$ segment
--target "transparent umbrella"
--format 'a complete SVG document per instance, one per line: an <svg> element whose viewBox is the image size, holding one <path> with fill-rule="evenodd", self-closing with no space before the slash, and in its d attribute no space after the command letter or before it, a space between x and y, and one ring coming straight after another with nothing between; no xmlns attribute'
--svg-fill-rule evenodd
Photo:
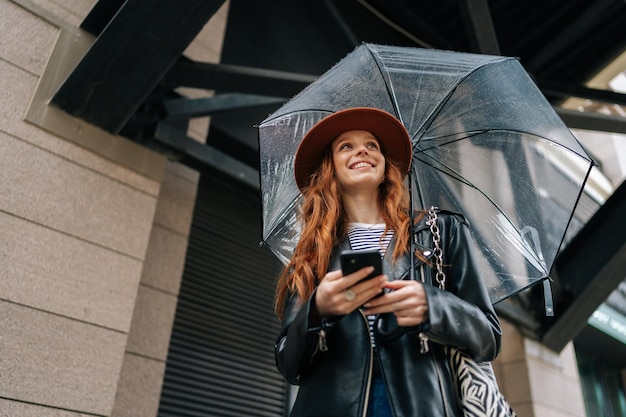
<svg viewBox="0 0 626 417"><path fill-rule="evenodd" d="M426 209L433 205L463 214L470 221L472 237L481 250L477 251L492 302L497 302L547 278L593 164L590 158L541 93L517 59L512 58L415 48L362 44L259 125L260 174L263 210L263 240L282 262L287 263L300 235L297 214L301 199L293 174L294 155L301 139L313 125L329 114L349 107L375 107L395 115L407 129L413 141L412 167L408 177L414 209Z"/></svg>

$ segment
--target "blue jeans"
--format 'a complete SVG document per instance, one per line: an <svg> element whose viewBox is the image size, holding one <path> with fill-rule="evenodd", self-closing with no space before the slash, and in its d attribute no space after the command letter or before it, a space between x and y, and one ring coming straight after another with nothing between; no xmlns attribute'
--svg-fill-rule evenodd
<svg viewBox="0 0 626 417"><path fill-rule="evenodd" d="M382 377L378 376L372 379L372 383L368 407L367 413L367 417L393 417L390 405L388 400L385 386Z"/></svg>

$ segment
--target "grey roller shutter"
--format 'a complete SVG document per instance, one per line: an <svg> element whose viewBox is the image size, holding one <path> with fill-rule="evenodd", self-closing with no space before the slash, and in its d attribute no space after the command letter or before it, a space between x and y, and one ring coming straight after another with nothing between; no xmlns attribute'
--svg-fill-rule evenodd
<svg viewBox="0 0 626 417"><path fill-rule="evenodd" d="M275 368L273 352L273 342L280 326L272 310L274 284L279 268L278 262L267 250L258 246L261 236L261 210L259 193L236 182L204 174L200 182L184 272L168 356L158 417L215 416L283 416L286 402L285 382Z"/></svg>

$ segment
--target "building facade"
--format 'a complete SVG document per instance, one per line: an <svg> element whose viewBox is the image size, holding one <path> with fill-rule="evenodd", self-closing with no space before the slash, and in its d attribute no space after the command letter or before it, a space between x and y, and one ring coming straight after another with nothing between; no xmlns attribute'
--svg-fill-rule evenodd
<svg viewBox="0 0 626 417"><path fill-rule="evenodd" d="M93 40L78 28L96 0L0 0L0 354L0 416L58 417L83 416L139 417L199 415L282 415L288 407L290 390L273 368L272 343L279 325L272 313L272 286L280 267L260 242L260 200L257 189L216 171L198 172L168 156L101 130L48 105L49 96ZM520 417L586 417L584 394L573 341L557 353L526 336L512 324L504 321L503 351L494 365L502 389ZM218 63L228 9L227 2L185 51L185 56ZM189 127L187 134L202 143L208 134L209 118L198 118ZM188 90L180 93L192 97L199 92Z"/></svg>

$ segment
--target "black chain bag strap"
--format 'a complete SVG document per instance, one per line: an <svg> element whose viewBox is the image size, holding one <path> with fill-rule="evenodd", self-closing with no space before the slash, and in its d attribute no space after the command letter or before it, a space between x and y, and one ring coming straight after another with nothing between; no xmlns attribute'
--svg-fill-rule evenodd
<svg viewBox="0 0 626 417"><path fill-rule="evenodd" d="M500 391L492 366L491 362L477 362L458 349L446 346L445 350L452 372L459 399L462 406L463 416L468 417L513 417L517 416L506 399ZM437 207L431 207L428 212L428 224L433 237L434 251L433 256L435 264L435 281L440 289L445 290L445 283L446 277L443 271L443 254L440 244L440 235L437 220ZM422 282L425 279L422 274Z"/></svg>

